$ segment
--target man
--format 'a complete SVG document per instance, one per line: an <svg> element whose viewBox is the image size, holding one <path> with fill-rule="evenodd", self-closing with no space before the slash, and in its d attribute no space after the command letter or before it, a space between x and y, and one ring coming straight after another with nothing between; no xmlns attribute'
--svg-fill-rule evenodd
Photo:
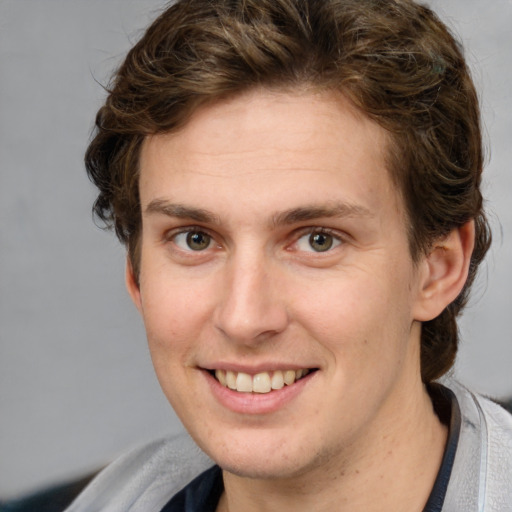
<svg viewBox="0 0 512 512"><path fill-rule="evenodd" d="M155 370L165 394L195 442L209 458L183 438L158 441L124 457L101 474L68 510L258 511L262 510L439 511L512 511L512 419L502 409L448 379L442 385L435 382L451 368L457 351L457 319L490 241L480 190L482 154L477 97L458 44L430 10L408 0L181 0L167 9L133 48L115 76L106 102L97 115L97 131L85 157L89 175L100 190L94 209L128 247L126 286L144 321Z"/></svg>

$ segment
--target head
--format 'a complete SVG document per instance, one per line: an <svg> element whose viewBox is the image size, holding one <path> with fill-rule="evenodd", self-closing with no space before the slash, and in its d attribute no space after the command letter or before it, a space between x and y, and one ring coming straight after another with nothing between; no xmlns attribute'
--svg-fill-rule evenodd
<svg viewBox="0 0 512 512"><path fill-rule="evenodd" d="M458 339L456 319L466 302L476 272L490 244L490 234L482 207L480 185L483 162L478 101L460 46L431 10L408 0L239 0L219 0L211 2L184 0L171 5L152 25L130 52L113 78L105 104L97 114L95 135L87 151L86 162L89 175L100 191L95 207L96 214L114 228L127 250L136 277L139 271L142 222L139 194L139 162L144 141L151 135L178 132L201 107L241 95L258 88L276 91L306 90L339 94L364 116L381 126L388 133L386 153L387 170L404 204L409 250L414 262L429 253L435 242L473 219L475 227L475 244L467 281L461 293L439 316L423 323L421 335L421 370L424 383L442 376L454 363Z"/></svg>

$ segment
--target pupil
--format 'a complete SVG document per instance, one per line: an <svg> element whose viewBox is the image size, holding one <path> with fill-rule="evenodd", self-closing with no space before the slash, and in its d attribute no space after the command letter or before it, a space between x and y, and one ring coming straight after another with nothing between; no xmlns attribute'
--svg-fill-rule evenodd
<svg viewBox="0 0 512 512"><path fill-rule="evenodd" d="M187 235L187 245L193 250L201 250L206 249L209 245L210 241L210 237L206 234L201 232L192 232Z"/></svg>
<svg viewBox="0 0 512 512"><path fill-rule="evenodd" d="M310 244L313 249L318 252L323 252L328 250L332 247L333 241L332 236L327 234L319 233L315 233L310 236Z"/></svg>

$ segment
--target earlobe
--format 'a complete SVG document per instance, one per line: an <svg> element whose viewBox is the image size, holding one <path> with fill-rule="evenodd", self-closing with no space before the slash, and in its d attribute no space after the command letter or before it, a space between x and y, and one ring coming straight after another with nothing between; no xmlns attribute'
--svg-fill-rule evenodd
<svg viewBox="0 0 512 512"><path fill-rule="evenodd" d="M438 316L449 304L455 300L463 288L467 278L475 237L474 222L470 221L462 226L453 230L445 237L435 242L431 251L420 264L423 266L419 294L414 313L415 320L422 321L428 321Z"/></svg>
<svg viewBox="0 0 512 512"><path fill-rule="evenodd" d="M125 282L127 290L133 302L139 311L140 313L142 308L140 289L138 280L134 273L133 266L128 255L126 262L125 273Z"/></svg>

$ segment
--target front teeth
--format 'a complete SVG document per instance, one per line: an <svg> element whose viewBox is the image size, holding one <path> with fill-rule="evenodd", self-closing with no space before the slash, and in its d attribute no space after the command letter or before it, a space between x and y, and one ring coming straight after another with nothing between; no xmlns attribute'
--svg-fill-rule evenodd
<svg viewBox="0 0 512 512"><path fill-rule="evenodd" d="M255 375L252 379L252 389L249 389L249 391L253 391L259 393L266 393L270 392L272 388L271 383L271 379L268 373L264 372L265 373L260 373ZM249 375L249 382L251 380Z"/></svg>
<svg viewBox="0 0 512 512"><path fill-rule="evenodd" d="M252 392L253 388L253 385L251 376L247 374L239 372L236 378L236 390L242 392Z"/></svg>
<svg viewBox="0 0 512 512"><path fill-rule="evenodd" d="M248 373L219 370L215 370L215 376L222 385L236 391L248 393L252 392L257 393L268 393L272 390L278 390L284 387L284 385L291 385L295 382L309 373L309 369L302 369L298 370L288 370L284 371L278 370L271 373L267 372L262 372L252 376Z"/></svg>

